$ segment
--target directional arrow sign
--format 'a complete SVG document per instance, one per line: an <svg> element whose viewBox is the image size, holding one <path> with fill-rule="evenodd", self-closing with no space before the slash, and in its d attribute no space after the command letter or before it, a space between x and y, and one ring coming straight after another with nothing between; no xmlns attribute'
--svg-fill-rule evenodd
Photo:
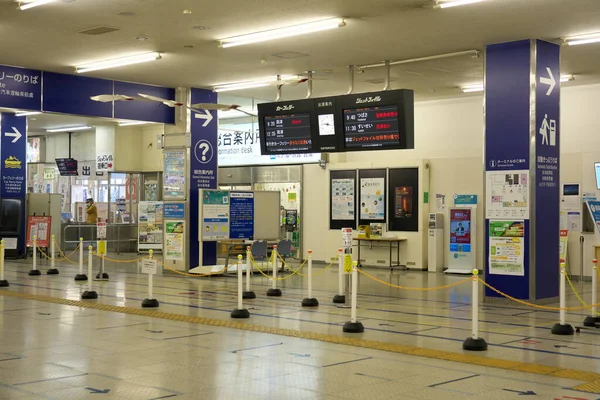
<svg viewBox="0 0 600 400"><path fill-rule="evenodd" d="M505 391L509 392L516 393L521 396L534 396L538 395L534 392L532 391L523 391L508 389L502 389Z"/></svg>
<svg viewBox="0 0 600 400"><path fill-rule="evenodd" d="M91 394L108 394L110 391L110 389L106 389L102 390L89 387L87 387L84 389L90 391Z"/></svg>
<svg viewBox="0 0 600 400"><path fill-rule="evenodd" d="M203 119L206 121L203 123L203 127L206 127L213 119L213 117L209 110L204 110L204 113L199 113L199 112L194 115L195 118L199 119Z"/></svg>
<svg viewBox="0 0 600 400"><path fill-rule="evenodd" d="M14 132L6 132L4 133L6 137L13 137L12 143L16 143L22 136L21 132L15 127L12 127L13 131Z"/></svg>
<svg viewBox="0 0 600 400"><path fill-rule="evenodd" d="M556 85L556 81L550 68L546 67L549 77L540 77L540 83L543 84L548 85L549 87L547 92L546 95L549 96L551 95Z"/></svg>

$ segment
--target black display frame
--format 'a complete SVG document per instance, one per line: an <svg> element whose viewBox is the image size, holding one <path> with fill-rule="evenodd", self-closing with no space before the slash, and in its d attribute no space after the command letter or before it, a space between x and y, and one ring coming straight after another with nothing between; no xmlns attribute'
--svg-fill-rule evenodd
<svg viewBox="0 0 600 400"><path fill-rule="evenodd" d="M337 127L338 125L336 110L336 101L337 97L326 97L322 98L318 98L314 99L315 104L314 123L316 131L317 141L317 146L318 152L335 152L344 151L340 149L339 131ZM321 136L319 117L323 115L333 115L334 131L334 135L328 136L329 135Z"/></svg>
<svg viewBox="0 0 600 400"><path fill-rule="evenodd" d="M345 228L349 228L356 229L357 225L357 214L358 204L357 199L358 181L357 170L330 170L329 185L329 230L335 230ZM353 198L354 204L354 219L350 220L337 220L333 219L333 202L332 204L333 196L333 179L353 179L354 183L354 194Z"/></svg>
<svg viewBox="0 0 600 400"><path fill-rule="evenodd" d="M390 168L388 171L388 183L387 187L388 195L388 231L405 232L419 232L419 226L420 198L419 173L419 167L404 167L402 168ZM408 218L397 218L395 211L395 201L396 191L395 189L401 187L412 187L412 216Z"/></svg>
<svg viewBox="0 0 600 400"><path fill-rule="evenodd" d="M361 169L358 171L358 175L357 188L358 192L357 213L358 225L368 225L371 223L386 223L388 214L388 194L384 194L383 198L384 204L384 215L383 219L361 219L362 193L362 187L361 180L364 178L383 178L384 180L383 188L387 191L388 187L387 169Z"/></svg>
<svg viewBox="0 0 600 400"><path fill-rule="evenodd" d="M303 154L318 153L318 129L315 125L314 109L315 99L301 99L303 100L286 101L271 103L262 103L258 104L259 137L262 155L274 155ZM288 116L295 114L309 114L311 142L311 149L304 151L286 151L276 152L268 151L266 144L266 132L265 117Z"/></svg>
<svg viewBox="0 0 600 400"><path fill-rule="evenodd" d="M72 158L57 158L56 157L55 162L59 171L59 175L62 176L68 176L66 177L75 176L79 176L78 167L78 162L76 159ZM61 169L61 164L64 164L68 162L73 163L75 164L75 168L69 170L62 168Z"/></svg>
<svg viewBox="0 0 600 400"><path fill-rule="evenodd" d="M407 89L399 89L389 91L354 94L350 94L336 97L335 105L336 107L336 119L335 123L336 131L336 135L339 141L338 146L340 152L383 150L414 149L414 91ZM345 142L344 110L351 109L357 109L363 107L383 107L386 106L396 106L398 110L398 124L399 140L398 144L384 147L370 147L372 148L353 147L347 148Z"/></svg>

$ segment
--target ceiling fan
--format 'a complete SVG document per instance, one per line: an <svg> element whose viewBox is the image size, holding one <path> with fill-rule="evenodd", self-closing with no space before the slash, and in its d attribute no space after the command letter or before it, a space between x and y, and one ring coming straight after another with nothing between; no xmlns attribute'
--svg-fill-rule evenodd
<svg viewBox="0 0 600 400"><path fill-rule="evenodd" d="M232 105L209 103L199 103L188 106L183 103L154 96L141 93L137 95L132 96L117 94L112 95L108 94L103 94L89 97L91 100L101 102L126 101L145 101L158 102L170 107L185 107L198 114L206 114L207 111L227 111L234 110L240 112L249 116L256 117L256 115L241 109L239 105Z"/></svg>

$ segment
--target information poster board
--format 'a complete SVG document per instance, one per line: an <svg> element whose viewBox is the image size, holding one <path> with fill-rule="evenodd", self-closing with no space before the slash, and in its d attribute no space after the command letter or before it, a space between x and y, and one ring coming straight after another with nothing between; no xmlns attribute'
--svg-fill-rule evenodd
<svg viewBox="0 0 600 400"><path fill-rule="evenodd" d="M459 209L455 208L450 210L450 251L454 253L471 253L471 209Z"/></svg>
<svg viewBox="0 0 600 400"><path fill-rule="evenodd" d="M389 195L388 208L388 231L417 232L419 229L419 209L420 205L419 198L420 189L419 184L419 167L389 169L388 182L388 191Z"/></svg>
<svg viewBox="0 0 600 400"><path fill-rule="evenodd" d="M163 236L163 202L154 202L144 201L138 203L138 250L147 250L151 249L158 250L162 250Z"/></svg>
<svg viewBox="0 0 600 400"><path fill-rule="evenodd" d="M524 221L505 221L493 220L489 222L489 253L490 257L489 266L489 274L502 275L525 276L524 259L525 248L524 243Z"/></svg>
<svg viewBox="0 0 600 400"><path fill-rule="evenodd" d="M386 218L386 169L379 170L360 170L359 173L359 225L367 225L372 222L385 222Z"/></svg>
<svg viewBox="0 0 600 400"><path fill-rule="evenodd" d="M186 152L182 150L178 151L164 151L163 182L163 198L166 200L183 200L186 198L185 183L186 177L185 173L186 167Z"/></svg>
<svg viewBox="0 0 600 400"><path fill-rule="evenodd" d="M529 219L529 170L514 170L512 171L486 171L486 178L487 182L486 191L486 219Z"/></svg>
<svg viewBox="0 0 600 400"><path fill-rule="evenodd" d="M229 227L230 231L230 239L254 239L254 192L236 192L232 191L230 194L230 223Z"/></svg>
<svg viewBox="0 0 600 400"><path fill-rule="evenodd" d="M27 234L26 247L33 247L33 237L36 235L37 247L42 247L46 248L49 247L51 227L51 216L29 216L27 226Z"/></svg>
<svg viewBox="0 0 600 400"><path fill-rule="evenodd" d="M185 224L185 220L169 220L165 222L165 238L164 257L168 260L184 260L184 246Z"/></svg>
<svg viewBox="0 0 600 400"><path fill-rule="evenodd" d="M330 229L356 228L356 190L357 174L356 170L347 170L343 171L330 171Z"/></svg>
<svg viewBox="0 0 600 400"><path fill-rule="evenodd" d="M450 207L449 212L450 227L448 231L449 253L447 260L448 268L444 273L453 274L471 274L473 269L477 268L476 261L476 207Z"/></svg>
<svg viewBox="0 0 600 400"><path fill-rule="evenodd" d="M229 238L229 220L230 216L229 203L229 192L220 190L204 190L202 196L202 210L201 241L215 241Z"/></svg>

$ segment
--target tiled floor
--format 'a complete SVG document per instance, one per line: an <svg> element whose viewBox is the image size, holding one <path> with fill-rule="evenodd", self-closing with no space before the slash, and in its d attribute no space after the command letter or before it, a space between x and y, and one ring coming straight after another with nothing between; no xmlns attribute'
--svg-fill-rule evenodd
<svg viewBox="0 0 600 400"><path fill-rule="evenodd" d="M359 398L404 399L517 398L521 392L534 391L541 398L595 399L600 396L567 390L582 382L527 374L266 334L204 326L12 298L0 296L0 399L23 398L71 399L94 398L136 399L232 399L237 398L310 399ZM366 339L462 353L462 342L470 333L470 283L444 290L421 292L394 289L360 276L358 317L365 326L365 333L356 336ZM599 331L587 329L572 337L551 336L549 327L557 321L557 313L524 308L516 304L502 305L484 303L481 308L481 334L490 344L489 350L476 355L589 371L600 371ZM342 326L349 318L349 310L338 308L330 302L337 288L337 270L330 269L314 280L314 294L322 304L316 309L302 309L300 302L306 295L306 278L295 276L280 282L283 298L268 298L264 294L271 282L261 275L253 276L253 288L259 298L246 303L252 315L247 323L343 336ZM191 278L159 274L155 279L154 296L161 302L160 311L228 320L230 311L235 308L237 283L234 277ZM30 262L20 261L6 263L6 278L12 285L6 290L78 300L87 286L72 281L77 269L70 264L62 265L59 276L28 277ZM139 308L146 295L148 277L138 273L138 264L108 264L109 282L92 282L101 297L95 302ZM382 270L367 270L379 279L395 284L416 287L431 287L451 283L465 278L416 272ZM585 312L568 313L568 321L580 327ZM583 296L589 301L589 287L586 283ZM568 304L579 305L573 295Z"/></svg>

